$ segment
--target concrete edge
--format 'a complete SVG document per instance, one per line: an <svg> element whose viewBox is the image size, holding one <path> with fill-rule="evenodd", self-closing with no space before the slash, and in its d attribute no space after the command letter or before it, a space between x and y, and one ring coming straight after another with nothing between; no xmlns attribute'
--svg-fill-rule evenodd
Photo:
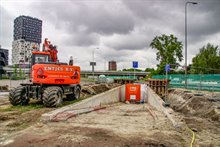
<svg viewBox="0 0 220 147"><path fill-rule="evenodd" d="M124 85L117 87L109 90L107 91L83 100L73 104L65 106L49 112L47 113L42 114L41 119L41 121L45 122L52 121L54 117L55 117L59 114L69 111L72 111L75 115L79 114L76 112L81 112L78 110L83 109L88 109L103 106L111 104L122 101L126 100L125 99L125 95L123 91L124 87Z"/></svg>
<svg viewBox="0 0 220 147"><path fill-rule="evenodd" d="M171 121L172 125L176 128L180 128L182 124L180 119L178 118L176 118L174 110L169 107L164 107L163 105L164 101L149 87L148 88L148 103L159 111L164 113L167 118Z"/></svg>

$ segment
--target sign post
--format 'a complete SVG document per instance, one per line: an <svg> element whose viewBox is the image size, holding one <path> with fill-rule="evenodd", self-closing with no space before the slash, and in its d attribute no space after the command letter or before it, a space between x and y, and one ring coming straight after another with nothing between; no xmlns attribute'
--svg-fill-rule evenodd
<svg viewBox="0 0 220 147"><path fill-rule="evenodd" d="M96 62L92 61L94 62L90 62L90 66L92 66L93 79L94 81L94 67L96 66Z"/></svg>
<svg viewBox="0 0 220 147"><path fill-rule="evenodd" d="M165 66L166 76L166 81L165 94L165 104L167 104L168 88L168 73L170 70L170 64L166 64Z"/></svg>
<svg viewBox="0 0 220 147"><path fill-rule="evenodd" d="M132 64L133 62L134 74L134 80L135 78L135 68L138 68L138 61L133 61Z"/></svg>

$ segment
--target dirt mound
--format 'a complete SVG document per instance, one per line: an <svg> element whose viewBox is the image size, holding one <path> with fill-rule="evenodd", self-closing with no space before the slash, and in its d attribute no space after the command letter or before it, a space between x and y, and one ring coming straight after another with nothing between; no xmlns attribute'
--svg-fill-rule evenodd
<svg viewBox="0 0 220 147"><path fill-rule="evenodd" d="M81 95L82 97L86 97L90 95L95 95L109 90L118 86L119 86L121 85L116 83L114 84L92 84L84 85L82 86Z"/></svg>
<svg viewBox="0 0 220 147"><path fill-rule="evenodd" d="M200 92L196 91L190 91L182 89L171 89L173 90L169 90L168 100L170 103L171 108L175 110L173 111L180 112L177 114L182 115L183 119L183 120L189 128L195 132L196 136L194 145L197 146L205 147L209 147L220 146L220 139L219 141L220 136L219 132L220 132L220 99L220 93L218 92L210 92L204 91Z"/></svg>
<svg viewBox="0 0 220 147"><path fill-rule="evenodd" d="M1 92L8 91L9 91L9 89L8 85L4 85L6 86L0 86L0 90Z"/></svg>
<svg viewBox="0 0 220 147"><path fill-rule="evenodd" d="M171 106L174 110L182 113L186 115L187 116L197 116L206 118L210 118L214 121L220 121L220 109L219 111L220 106L220 102L218 101L210 101L210 94L207 93L205 94L193 92L177 89L175 90L171 90L168 97L168 101L170 102Z"/></svg>

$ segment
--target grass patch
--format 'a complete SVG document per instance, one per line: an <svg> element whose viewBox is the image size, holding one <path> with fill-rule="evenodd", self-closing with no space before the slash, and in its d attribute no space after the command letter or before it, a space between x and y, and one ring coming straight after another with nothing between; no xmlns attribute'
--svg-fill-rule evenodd
<svg viewBox="0 0 220 147"><path fill-rule="evenodd" d="M18 129L21 130L28 128L30 126L26 123L24 123L20 125L19 124Z"/></svg>
<svg viewBox="0 0 220 147"><path fill-rule="evenodd" d="M93 79L81 77L80 79L81 81L90 82L95 82L97 80L94 79L93 81Z"/></svg>
<svg viewBox="0 0 220 147"><path fill-rule="evenodd" d="M74 100L70 101L64 100L62 106L61 107L75 103L81 101L83 99L77 99L79 100Z"/></svg>
<svg viewBox="0 0 220 147"><path fill-rule="evenodd" d="M91 97L91 95L87 95L89 96L81 97L77 100L68 101L64 99L63 104L61 107L75 103L83 100L89 97Z"/></svg>
<svg viewBox="0 0 220 147"><path fill-rule="evenodd" d="M18 111L22 113L27 112L33 110L39 109L42 108L46 108L41 101L38 101L30 103L29 104L24 106L20 105L14 106L10 106L6 108L0 108L0 112L7 112L14 111ZM81 97L80 99L76 100L68 101L64 99L62 106L59 107L61 107L75 103L83 100L91 96L89 95L85 97Z"/></svg>
<svg viewBox="0 0 220 147"><path fill-rule="evenodd" d="M35 103L31 103L31 104L24 106L19 105L15 106L11 106L7 108L1 109L0 110L0 111L4 112L11 111L19 111L23 113L24 112L25 112L41 108L45 107L41 104Z"/></svg>

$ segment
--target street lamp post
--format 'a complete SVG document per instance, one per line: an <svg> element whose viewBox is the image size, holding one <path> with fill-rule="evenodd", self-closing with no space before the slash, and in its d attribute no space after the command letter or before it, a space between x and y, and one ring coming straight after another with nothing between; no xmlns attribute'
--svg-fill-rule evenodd
<svg viewBox="0 0 220 147"><path fill-rule="evenodd" d="M106 57L104 57L104 72L106 72Z"/></svg>
<svg viewBox="0 0 220 147"><path fill-rule="evenodd" d="M187 90L187 5L189 4L193 4L194 5L198 3L196 2L186 2L185 5L185 87Z"/></svg>

